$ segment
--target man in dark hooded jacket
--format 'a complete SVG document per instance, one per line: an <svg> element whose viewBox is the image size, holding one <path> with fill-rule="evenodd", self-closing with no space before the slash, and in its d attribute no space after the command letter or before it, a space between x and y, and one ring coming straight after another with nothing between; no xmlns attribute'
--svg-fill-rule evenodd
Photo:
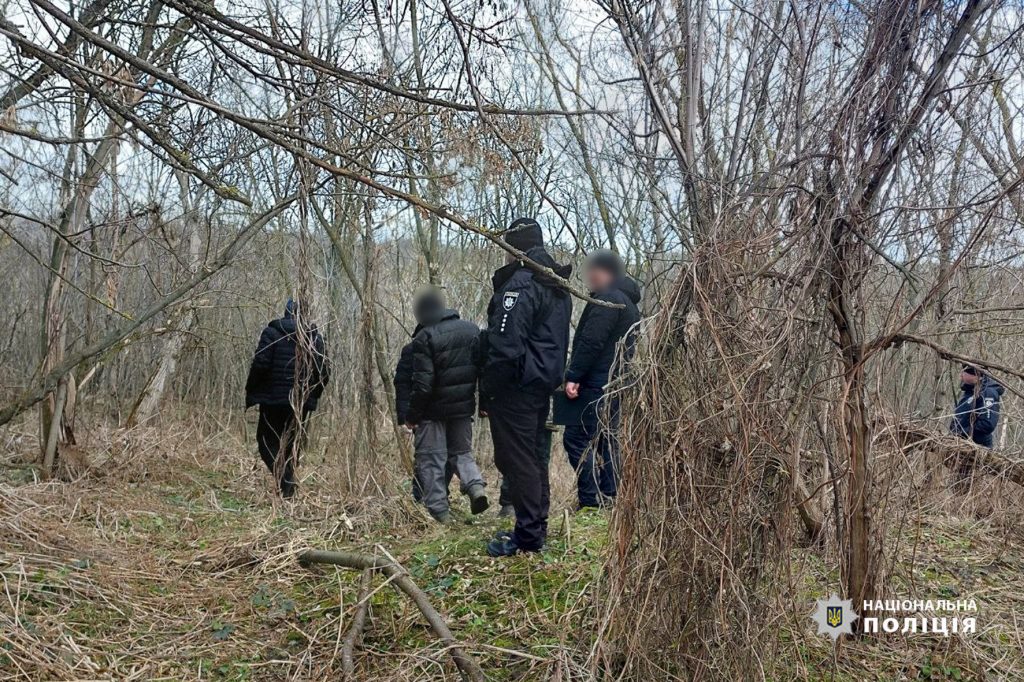
<svg viewBox="0 0 1024 682"><path fill-rule="evenodd" d="M440 290L430 289L420 294L415 301L414 312L420 327L412 343L412 367L406 423L414 428L416 479L423 503L434 518L442 522L450 521L447 469L459 475L461 492L469 497L472 512L477 515L487 509L488 501L484 491L484 481L472 454L472 426L476 408L480 330L475 324L460 319L457 311L446 308Z"/></svg>
<svg viewBox="0 0 1024 682"><path fill-rule="evenodd" d="M250 368L246 384L246 407L259 404L259 418L256 437L261 458L278 482L282 497L293 497L296 486L294 471L297 465L299 436L309 414L317 408L318 402L329 380L329 364L324 341L316 326L305 322L299 302L288 299L283 317L270 322L261 334Z"/></svg>
<svg viewBox="0 0 1024 682"><path fill-rule="evenodd" d="M989 375L973 365L964 365L960 376L962 393L955 407L953 419L949 427L953 434L987 448L993 448L993 436L999 421L1001 397L1005 389Z"/></svg>
<svg viewBox="0 0 1024 682"><path fill-rule="evenodd" d="M616 253L602 250L595 252L587 259L584 275L593 298L619 307L603 306L588 302L580 318L572 343L572 355L566 375L566 397L580 403L578 416L564 428L563 443L570 463L577 472L579 508L598 507L612 502L616 496L619 466L619 445L618 441L619 409L617 398L605 399L605 387L610 382L619 342L623 341L622 359L626 362L632 357L635 344L632 328L640 319L637 303L640 299L640 291L635 281L625 275L623 262Z"/></svg>
<svg viewBox="0 0 1024 682"><path fill-rule="evenodd" d="M540 457L552 392L562 382L568 345L572 304L569 296L550 275L536 272L511 256L507 264L495 272L492 280L494 292L488 308L487 349L481 379L481 401L489 416L496 464L508 484L510 500L515 510L516 524L512 534L498 536L487 545L490 556L507 556L520 552L540 552L546 538L550 491L547 465ZM571 274L571 266L558 265L544 248L542 230L532 217L515 220L503 237L507 244L524 253L531 260L564 278Z"/></svg>

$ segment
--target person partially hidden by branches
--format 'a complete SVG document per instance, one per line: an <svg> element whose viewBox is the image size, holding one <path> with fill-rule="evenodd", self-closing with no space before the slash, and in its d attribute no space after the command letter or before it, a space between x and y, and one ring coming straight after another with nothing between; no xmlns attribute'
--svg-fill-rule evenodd
<svg viewBox="0 0 1024 682"><path fill-rule="evenodd" d="M277 481L282 497L291 499L296 490L295 470L298 464L299 446L308 416L314 410L329 380L330 370L325 343L315 324L307 323L303 316L303 309L299 302L289 298L282 318L271 321L261 334L250 368L246 385L246 408L259 405L259 418L256 437L260 456Z"/></svg>
<svg viewBox="0 0 1024 682"><path fill-rule="evenodd" d="M547 421L552 393L562 383L568 346L572 302L568 294L551 275L536 272L510 254L505 265L495 272L492 281L494 292L488 307L487 351L480 384L482 409L489 417L496 465L507 483L507 494L515 512L516 522L512 533L501 532L487 544L488 555L495 557L509 556L522 552L540 552L545 542L550 502L549 466L546 457L542 458ZM571 266L558 265L545 249L540 225L532 217L515 220L503 237L506 243L564 279L571 273Z"/></svg>
<svg viewBox="0 0 1024 682"><path fill-rule="evenodd" d="M480 329L475 324L461 319L455 310L446 308L442 292L434 287L420 293L414 303L414 312L419 327L412 342L409 362L408 404L402 406L406 426L414 431L415 455L414 492L434 518L444 524L451 521L448 493L451 471L459 476L461 492L469 498L472 514L483 513L489 505L481 472L474 458L472 433L476 402ZM401 359L396 378L405 381Z"/></svg>
<svg viewBox="0 0 1024 682"><path fill-rule="evenodd" d="M577 475L578 505L580 509L610 505L616 497L619 462L618 428L619 424L619 402L617 397L605 398L605 388L611 379L619 342L624 339L623 360L628 362L634 353L635 337L629 332L641 317L637 306L641 296L638 284L626 275L623 260L613 251L600 250L591 254L584 267L584 278L595 299L622 306L610 307L587 303L581 316L573 339L571 357L566 374L565 392L567 399L581 403L573 412L576 417L564 427L563 443L570 463Z"/></svg>
<svg viewBox="0 0 1024 682"><path fill-rule="evenodd" d="M1001 397L1005 389L992 377L976 366L965 364L962 369L960 378L962 394L955 406L953 418L950 425L950 430L953 434L986 448L993 448L994 434L999 422ZM958 492L963 492L968 486L973 473L971 464L964 464L959 469L955 486Z"/></svg>
<svg viewBox="0 0 1024 682"><path fill-rule="evenodd" d="M992 377L974 365L964 365L960 376L962 393L955 407L953 419L949 427L953 434L987 448L993 448L993 436L999 422L1001 397L1005 389Z"/></svg>

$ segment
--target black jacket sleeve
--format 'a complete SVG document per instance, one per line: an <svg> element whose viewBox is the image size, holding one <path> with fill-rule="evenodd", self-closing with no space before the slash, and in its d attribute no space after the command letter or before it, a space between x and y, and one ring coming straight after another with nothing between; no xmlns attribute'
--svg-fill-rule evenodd
<svg viewBox="0 0 1024 682"><path fill-rule="evenodd" d="M484 392L490 395L496 395L498 391L519 385L521 379L522 359L526 353L527 343L538 303L535 299L536 295L528 285L507 290L500 294L500 298L489 316L487 336L487 357L484 373ZM504 305L506 300L511 302L510 306Z"/></svg>
<svg viewBox="0 0 1024 682"><path fill-rule="evenodd" d="M262 332L253 358L250 367L246 383L246 408L254 405L253 394L259 391L267 380L274 361L274 355L276 343L281 335L271 326L267 326Z"/></svg>
<svg viewBox="0 0 1024 682"><path fill-rule="evenodd" d="M411 421L417 421L420 416L425 413L432 396L435 380L435 370L430 335L427 331L421 331L414 339L412 343L412 371L410 397L410 414L416 418Z"/></svg>
<svg viewBox="0 0 1024 682"><path fill-rule="evenodd" d="M409 422L410 398L412 375L412 362L413 344L409 343L402 348L399 360L395 370L394 381L396 408L396 416L399 423L404 424Z"/></svg>
<svg viewBox="0 0 1024 682"><path fill-rule="evenodd" d="M583 316L584 322L576 331L576 337L572 355L566 375L566 381L580 382L591 370L600 357L610 337L617 326L620 313L619 309L587 303L587 313ZM602 301L615 302L606 293L595 297Z"/></svg>
<svg viewBox="0 0 1024 682"><path fill-rule="evenodd" d="M488 331L484 329L479 332L476 361L478 374L478 404L480 412L486 412L489 408L489 397L483 389L483 370L487 360L488 352Z"/></svg>

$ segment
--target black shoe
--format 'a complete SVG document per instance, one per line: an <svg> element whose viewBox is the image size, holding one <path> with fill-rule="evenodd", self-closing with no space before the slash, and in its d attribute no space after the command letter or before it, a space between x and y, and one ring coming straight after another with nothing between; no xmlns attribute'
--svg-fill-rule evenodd
<svg viewBox="0 0 1024 682"><path fill-rule="evenodd" d="M285 482L281 484L281 497L284 499L290 499L294 497L297 489L297 485L293 483Z"/></svg>
<svg viewBox="0 0 1024 682"><path fill-rule="evenodd" d="M513 536L506 538L496 538L490 541L487 545L487 552L489 556L497 558L502 557L509 557L515 555L521 551Z"/></svg>
<svg viewBox="0 0 1024 682"><path fill-rule="evenodd" d="M510 534L510 537L504 538L497 537L489 542L487 546L487 552L489 556L497 558L502 557L509 557L521 553L535 553L540 552L542 548L534 549L525 548L520 546L514 536Z"/></svg>
<svg viewBox="0 0 1024 682"><path fill-rule="evenodd" d="M477 515L487 510L489 506L489 502L484 492L484 487L481 485L475 485L469 489L468 494L470 501L470 506L472 514Z"/></svg>
<svg viewBox="0 0 1024 682"><path fill-rule="evenodd" d="M508 530L499 530L494 534L494 538L500 540L507 540L513 538L513 532Z"/></svg>
<svg viewBox="0 0 1024 682"><path fill-rule="evenodd" d="M498 512L498 517L503 518L511 518L515 516L515 510L512 504L506 504L501 506Z"/></svg>

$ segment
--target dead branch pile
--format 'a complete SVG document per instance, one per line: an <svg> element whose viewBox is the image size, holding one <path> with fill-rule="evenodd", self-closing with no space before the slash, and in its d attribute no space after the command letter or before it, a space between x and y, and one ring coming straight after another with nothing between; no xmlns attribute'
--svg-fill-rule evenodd
<svg viewBox="0 0 1024 682"><path fill-rule="evenodd" d="M903 422L895 425L894 430L904 450L920 450L940 454L943 464L957 472L968 470L995 476L1012 482L1024 487L1024 454L1019 451L994 451L977 445L970 441L947 434L936 434L933 429L907 422Z"/></svg>

